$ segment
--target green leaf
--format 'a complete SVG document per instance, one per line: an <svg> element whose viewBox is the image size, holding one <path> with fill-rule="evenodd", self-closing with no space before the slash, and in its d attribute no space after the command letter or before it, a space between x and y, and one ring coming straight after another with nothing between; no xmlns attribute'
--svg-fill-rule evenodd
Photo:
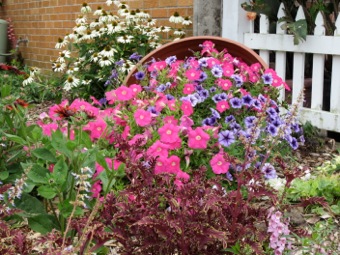
<svg viewBox="0 0 340 255"><path fill-rule="evenodd" d="M67 179L68 167L64 160L62 159L60 159L55 165L53 171L53 172L51 175L54 180L56 184L61 185L63 185Z"/></svg>
<svg viewBox="0 0 340 255"><path fill-rule="evenodd" d="M59 224L58 226L57 220L54 216L46 214L42 214L44 215L40 215L33 217L28 218L28 224L31 229L36 232L38 232L42 234L46 234L50 232L54 229L59 229Z"/></svg>
<svg viewBox="0 0 340 255"><path fill-rule="evenodd" d="M55 157L50 150L49 150L45 148L38 148L34 150L33 149L32 154L38 158L45 160L49 162L55 162L57 161Z"/></svg>
<svg viewBox="0 0 340 255"><path fill-rule="evenodd" d="M39 195L47 199L51 199L55 197L57 194L57 193L52 187L48 186L40 186L37 190Z"/></svg>
<svg viewBox="0 0 340 255"><path fill-rule="evenodd" d="M58 130L53 133L52 134L52 140L51 145L57 150L61 153L68 157L68 158L72 158L72 152L70 149L69 150L65 144L66 143L65 141L66 139L60 130Z"/></svg>
<svg viewBox="0 0 340 255"><path fill-rule="evenodd" d="M6 180L8 178L9 174L9 172L7 171L4 171L0 172L0 180Z"/></svg>
<svg viewBox="0 0 340 255"><path fill-rule="evenodd" d="M20 209L25 212L19 214L25 217L31 217L36 216L40 214L44 214L46 213L43 205L37 198L30 195L26 193L23 193L20 199L16 199L15 202L16 208Z"/></svg>
<svg viewBox="0 0 340 255"><path fill-rule="evenodd" d="M18 136L4 133L5 136L10 140L14 142L24 146L25 145L27 145L26 141L22 138Z"/></svg>
<svg viewBox="0 0 340 255"><path fill-rule="evenodd" d="M60 212L61 215L65 218L66 218L70 216L74 206L72 205L68 199L66 200L62 201L64 202L58 204L58 208ZM74 216L82 216L84 212L80 207L77 207L75 211Z"/></svg>
<svg viewBox="0 0 340 255"><path fill-rule="evenodd" d="M100 153L97 153L96 156L96 162L103 167L105 167L103 168L107 171L109 171L109 169L106 161L104 156Z"/></svg>
<svg viewBox="0 0 340 255"><path fill-rule="evenodd" d="M48 177L50 173L49 170L43 167L38 164L33 164L31 169L27 174L28 178L34 182L34 183L41 184L47 184L48 182L49 177ZM27 169L27 167L31 167L27 164L22 163L22 167L25 169Z"/></svg>

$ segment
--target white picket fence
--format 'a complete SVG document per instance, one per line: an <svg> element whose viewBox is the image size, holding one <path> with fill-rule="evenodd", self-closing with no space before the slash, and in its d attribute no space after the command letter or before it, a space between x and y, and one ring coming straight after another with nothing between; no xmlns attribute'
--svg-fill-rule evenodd
<svg viewBox="0 0 340 255"><path fill-rule="evenodd" d="M293 35L288 35L281 28L282 23L276 25L276 34L269 34L269 23L266 15L261 15L260 22L259 33L255 33L253 21L249 21L246 16L246 12L239 6L246 0L223 0L222 37L232 39L242 43L252 49L259 50L259 55L269 64L270 51L275 51L275 70L282 78L286 78L286 52L293 52L292 93L292 102L295 102L300 92L304 88L305 80L305 54L309 53L313 54L313 64L310 107L302 107L299 116L301 122L310 121L315 126L319 128L331 131L340 132L340 14L335 22L337 29L333 36L325 36L324 21L321 12L316 16L314 35L308 35L305 41L294 46ZM330 110L328 111L322 110L324 94L324 79L325 59L326 55L332 55L332 64L330 94L329 100ZM302 7L300 7L296 16L296 20L305 18ZM278 12L278 18L284 16L283 3ZM284 100L285 95L281 92L281 99Z"/></svg>

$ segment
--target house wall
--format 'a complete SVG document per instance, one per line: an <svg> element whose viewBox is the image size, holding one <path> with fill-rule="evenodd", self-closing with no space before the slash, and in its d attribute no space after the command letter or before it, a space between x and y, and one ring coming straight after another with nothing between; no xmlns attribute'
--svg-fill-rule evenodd
<svg viewBox="0 0 340 255"><path fill-rule="evenodd" d="M16 38L26 38L29 40L28 44L20 43L20 50L27 66L35 66L47 70L51 68L51 63L58 55L58 51L54 47L59 37L64 37L67 33L71 33L72 29L75 25L75 20L80 14L80 9L84 0L4 0L4 6L0 7L0 19L5 19L10 18L13 22ZM183 16L193 16L193 0L124 0L130 6L130 10L138 8L149 12L152 18L159 20L159 25L167 25L169 17L176 11ZM114 6L107 7L104 0L93 0L86 3L95 11L98 6L102 6L106 10L114 10ZM192 35L192 30L189 30L188 35Z"/></svg>

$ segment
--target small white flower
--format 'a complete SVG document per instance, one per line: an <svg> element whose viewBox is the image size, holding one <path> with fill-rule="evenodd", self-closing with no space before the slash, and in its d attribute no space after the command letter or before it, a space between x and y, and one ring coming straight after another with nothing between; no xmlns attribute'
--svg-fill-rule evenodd
<svg viewBox="0 0 340 255"><path fill-rule="evenodd" d="M82 80L81 84L84 85L88 85L93 81L91 80Z"/></svg>
<svg viewBox="0 0 340 255"><path fill-rule="evenodd" d="M184 19L182 23L182 25L183 25L187 26L192 24L192 22L189 17L188 17L184 18Z"/></svg>
<svg viewBox="0 0 340 255"><path fill-rule="evenodd" d="M104 13L101 7L96 8L98 9L93 13L93 15L98 16L104 15L102 14Z"/></svg>
<svg viewBox="0 0 340 255"><path fill-rule="evenodd" d="M23 83L23 86L25 86L33 82L34 80L35 79L31 76L29 76L23 81L22 85Z"/></svg>
<svg viewBox="0 0 340 255"><path fill-rule="evenodd" d="M108 44L100 53L99 51L99 55L109 57L113 57L115 52L117 52L117 49L116 51L113 47L112 49Z"/></svg>
<svg viewBox="0 0 340 255"><path fill-rule="evenodd" d="M128 35L123 35L125 36L121 36L117 38L117 42L124 43L131 43L131 40L135 37Z"/></svg>
<svg viewBox="0 0 340 255"><path fill-rule="evenodd" d="M112 5L114 1L112 0L107 0L106 3L107 7L108 6Z"/></svg>
<svg viewBox="0 0 340 255"><path fill-rule="evenodd" d="M69 42L64 38L65 39L59 38L58 37L58 41L56 45L55 44L55 48L59 49L65 47Z"/></svg>
<svg viewBox="0 0 340 255"><path fill-rule="evenodd" d="M103 57L102 57L98 60L99 64L101 67L108 66L112 65L113 64L113 60L110 58L105 56Z"/></svg>
<svg viewBox="0 0 340 255"><path fill-rule="evenodd" d="M173 23L183 23L184 19L182 16L180 16L178 12L175 12L169 19L170 22Z"/></svg>
<svg viewBox="0 0 340 255"><path fill-rule="evenodd" d="M174 31L174 35L180 36L185 35L185 32L183 30L179 29L178 29Z"/></svg>
<svg viewBox="0 0 340 255"><path fill-rule="evenodd" d="M156 19L148 19L147 21L147 25L150 26L154 26L156 23Z"/></svg>
<svg viewBox="0 0 340 255"><path fill-rule="evenodd" d="M87 20L86 16L79 16L76 20L76 24L78 25L79 23L79 25L84 24L86 24Z"/></svg>
<svg viewBox="0 0 340 255"><path fill-rule="evenodd" d="M143 11L138 11L140 12L136 12L136 15L139 17L148 20L146 19L150 19L150 15L147 13Z"/></svg>
<svg viewBox="0 0 340 255"><path fill-rule="evenodd" d="M63 72L65 70L66 66L65 61L63 62L58 62L52 63L52 70L55 72Z"/></svg>
<svg viewBox="0 0 340 255"><path fill-rule="evenodd" d="M79 79L71 75L70 74L64 83L64 89L67 91L71 89L73 87L77 87L79 85L80 81Z"/></svg>
<svg viewBox="0 0 340 255"><path fill-rule="evenodd" d="M81 13L87 14L85 13L89 13L93 10L90 8L91 7L86 4L88 3L83 3L82 7L81 8Z"/></svg>

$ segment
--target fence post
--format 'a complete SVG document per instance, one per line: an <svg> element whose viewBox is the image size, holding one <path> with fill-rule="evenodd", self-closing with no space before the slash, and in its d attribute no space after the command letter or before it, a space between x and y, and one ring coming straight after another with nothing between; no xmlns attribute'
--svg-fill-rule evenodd
<svg viewBox="0 0 340 255"><path fill-rule="evenodd" d="M246 16L246 12L241 8L241 4L245 2L249 2L249 0L223 0L222 5L223 10L222 21L222 37L223 37L237 41L244 44L244 33L250 32L250 23Z"/></svg>
<svg viewBox="0 0 340 255"><path fill-rule="evenodd" d="M221 12L222 0L208 0L210 1L202 0L194 0L194 14L193 31L194 35L208 35L221 36L221 18L222 14Z"/></svg>

